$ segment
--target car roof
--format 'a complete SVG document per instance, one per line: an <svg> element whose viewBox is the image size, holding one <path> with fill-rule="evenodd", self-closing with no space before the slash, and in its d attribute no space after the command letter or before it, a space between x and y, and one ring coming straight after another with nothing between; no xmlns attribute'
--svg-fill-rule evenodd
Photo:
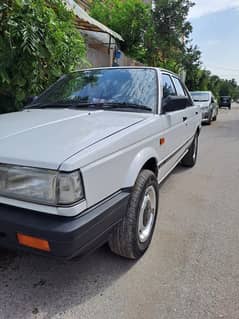
<svg viewBox="0 0 239 319"><path fill-rule="evenodd" d="M125 66L107 67L96 67L80 69L72 72L70 73L73 73L81 71L99 70L106 70L113 69L111 70L124 69L152 69L157 70L163 73L165 72L177 77L181 77L179 75L169 70L162 68L157 67L145 66L141 65L143 66Z"/></svg>

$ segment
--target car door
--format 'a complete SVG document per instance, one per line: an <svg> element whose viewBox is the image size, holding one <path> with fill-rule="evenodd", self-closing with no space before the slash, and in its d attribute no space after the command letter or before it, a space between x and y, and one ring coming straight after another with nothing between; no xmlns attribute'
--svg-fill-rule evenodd
<svg viewBox="0 0 239 319"><path fill-rule="evenodd" d="M173 80L176 88L177 94L180 96L184 96L188 97L188 107L183 111L185 111L185 115L186 121L185 119L186 134L185 139L188 140L194 136L197 129L198 123L198 119L200 116L200 108L194 104L188 91L186 87L181 81L180 79L174 76L173 75Z"/></svg>
<svg viewBox="0 0 239 319"><path fill-rule="evenodd" d="M178 96L174 83L170 74L165 72L161 74L162 90L162 102L160 118L160 124L162 128L162 136L164 143L159 145L159 157L161 160L159 164L159 181L163 179L168 173L177 163L181 158L185 150L185 142L188 136L186 124L187 118L187 113L185 109L173 111L165 113L163 109L163 105L165 100L168 96Z"/></svg>

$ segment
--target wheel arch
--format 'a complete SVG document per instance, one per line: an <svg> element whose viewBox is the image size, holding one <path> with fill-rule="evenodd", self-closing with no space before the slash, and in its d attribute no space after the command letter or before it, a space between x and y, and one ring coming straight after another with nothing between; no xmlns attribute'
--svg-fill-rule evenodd
<svg viewBox="0 0 239 319"><path fill-rule="evenodd" d="M147 169L152 171L156 176L157 178L158 174L158 156L156 152L153 148L146 148L142 150L134 157L134 158L129 168L126 178L125 184L129 186L133 186L139 174L142 169Z"/></svg>

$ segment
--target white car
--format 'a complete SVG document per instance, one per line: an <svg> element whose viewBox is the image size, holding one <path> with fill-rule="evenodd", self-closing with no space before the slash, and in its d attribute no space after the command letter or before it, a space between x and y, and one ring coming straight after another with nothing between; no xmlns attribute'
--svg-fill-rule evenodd
<svg viewBox="0 0 239 319"><path fill-rule="evenodd" d="M0 115L0 246L16 249L21 248L28 251L68 258L84 253L107 242L113 252L125 257L135 259L140 257L148 248L153 234L158 208L158 186L179 162L186 166L193 167L197 159L198 141L201 125L201 115L199 106L194 106L188 91L177 75L157 68L143 67L124 67L81 70L64 76L42 94L36 98L22 112Z"/></svg>
<svg viewBox="0 0 239 319"><path fill-rule="evenodd" d="M217 121L218 111L219 108L216 100L212 92L210 91L192 91L194 92L190 92L195 105L196 105L200 106L202 114L202 122L206 122L209 126L210 125L212 121Z"/></svg>

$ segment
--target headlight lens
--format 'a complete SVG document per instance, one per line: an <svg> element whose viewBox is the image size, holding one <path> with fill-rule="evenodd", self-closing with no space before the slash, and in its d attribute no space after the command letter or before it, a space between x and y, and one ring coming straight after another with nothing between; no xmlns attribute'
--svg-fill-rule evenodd
<svg viewBox="0 0 239 319"><path fill-rule="evenodd" d="M80 172L76 171L71 173L62 173L58 171L15 166L9 165L0 165L0 195L3 196L31 202L50 205L69 205L75 203L83 198L83 190Z"/></svg>

